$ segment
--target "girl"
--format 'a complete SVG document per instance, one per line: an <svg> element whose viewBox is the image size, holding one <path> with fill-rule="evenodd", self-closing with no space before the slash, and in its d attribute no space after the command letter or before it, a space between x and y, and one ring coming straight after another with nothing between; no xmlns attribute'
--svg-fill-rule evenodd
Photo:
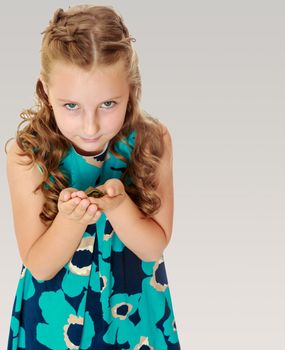
<svg viewBox="0 0 285 350"><path fill-rule="evenodd" d="M163 256L163 252L171 239L173 218L173 187L171 138L167 128L157 119L150 116L140 108L141 84L137 55L132 45L132 38L122 19L112 7L84 5L57 10L43 33L41 53L41 71L36 85L37 109L25 109L20 115L27 124L21 131L18 126L16 137L7 154L7 172L17 243L23 264L13 307L8 344L8 349L42 350L85 349L148 349L163 350L180 348ZM91 193L95 187L103 196L99 198Z"/></svg>

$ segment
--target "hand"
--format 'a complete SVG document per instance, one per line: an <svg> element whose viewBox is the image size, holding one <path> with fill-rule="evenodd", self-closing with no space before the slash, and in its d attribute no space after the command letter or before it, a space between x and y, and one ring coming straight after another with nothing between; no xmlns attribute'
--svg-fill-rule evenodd
<svg viewBox="0 0 285 350"><path fill-rule="evenodd" d="M95 198L91 196L88 197L91 203L92 203L96 204L99 209L100 210L105 212L105 213L109 212L120 205L124 200L125 199L127 194L126 194L124 185L120 180L116 178L114 178L107 180L103 185L97 186L95 188L108 193L102 197L98 198Z"/></svg>
<svg viewBox="0 0 285 350"><path fill-rule="evenodd" d="M96 204L91 202L89 197L82 191L78 191L77 189L69 187L61 191L58 200L58 211L62 214L67 218L87 225L96 223L101 216L101 212Z"/></svg>

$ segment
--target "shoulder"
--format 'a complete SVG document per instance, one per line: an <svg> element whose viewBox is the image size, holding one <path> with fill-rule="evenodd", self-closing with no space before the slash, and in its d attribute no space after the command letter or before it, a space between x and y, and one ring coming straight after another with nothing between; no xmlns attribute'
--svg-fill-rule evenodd
<svg viewBox="0 0 285 350"><path fill-rule="evenodd" d="M27 173L30 177L32 174L37 183L43 180L43 178L41 174L40 169L38 164L33 162L32 158L27 154L25 154L18 144L15 138L8 149L7 154L6 160L7 174L9 176L20 176L20 174Z"/></svg>
<svg viewBox="0 0 285 350"><path fill-rule="evenodd" d="M11 155L14 155L17 148L18 151L19 149L20 151L20 149L17 143L15 138L12 140L13 139L9 139L13 141L9 142L9 144L7 141L6 145L10 144L8 145L10 145L8 148L7 152L7 156L11 157Z"/></svg>
<svg viewBox="0 0 285 350"><path fill-rule="evenodd" d="M172 139L171 134L169 130L166 126L162 124L163 132L163 136L164 144L168 152L170 152L172 149Z"/></svg>
<svg viewBox="0 0 285 350"><path fill-rule="evenodd" d="M29 159L28 156L22 156L23 154L23 152L16 141L16 139L14 139L11 143L7 151L7 161L11 160L20 159L27 160Z"/></svg>
<svg viewBox="0 0 285 350"><path fill-rule="evenodd" d="M19 146L15 138L11 144L7 151L7 165L9 165L18 168L19 165L25 169L26 170L31 168L25 164L29 162L32 160L31 159L28 155L25 154Z"/></svg>
<svg viewBox="0 0 285 350"><path fill-rule="evenodd" d="M162 156L161 156L157 172L158 172L159 179L161 186L161 192L163 191L163 187L167 184L167 182L171 180L172 182L173 162L173 150L172 139L171 134L169 130L166 126L162 124L163 130L163 138L162 136L163 149Z"/></svg>
<svg viewBox="0 0 285 350"><path fill-rule="evenodd" d="M34 192L35 188L43 182L43 176L34 164L29 162L31 159L26 155L22 156L23 152L15 140L8 149L7 156L6 172L12 208L14 227L20 254L22 260L24 264L27 253L35 240L46 230L46 226L41 221L39 216L42 210L45 200L44 194L40 191Z"/></svg>
<svg viewBox="0 0 285 350"><path fill-rule="evenodd" d="M147 115L145 119L146 127L147 127L152 130L156 129L154 133L154 131L149 134L154 134L155 136L159 137L163 145L163 149L165 150L164 154L168 152L168 154L172 152L172 141L171 134L168 128L167 127L160 119ZM152 142L152 138L149 138L146 143L146 144L150 146Z"/></svg>
<svg viewBox="0 0 285 350"><path fill-rule="evenodd" d="M167 126L160 121L160 123L159 121L162 130L162 134L163 152L162 158L164 162L165 163L172 161L172 157L173 147L171 134Z"/></svg>

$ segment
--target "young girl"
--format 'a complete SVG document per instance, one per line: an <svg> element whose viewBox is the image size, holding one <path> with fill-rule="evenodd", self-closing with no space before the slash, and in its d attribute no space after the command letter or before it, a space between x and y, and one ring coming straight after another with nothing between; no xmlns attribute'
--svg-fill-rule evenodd
<svg viewBox="0 0 285 350"><path fill-rule="evenodd" d="M163 255L164 250L171 240L173 217L173 187L171 138L167 128L157 119L150 116L140 108L141 84L137 55L132 45L132 38L122 19L112 7L84 5L58 9L43 34L41 54L41 71L36 85L37 109L25 109L20 115L28 125L17 130L16 139L7 152L7 173L17 242L21 259L23 263L12 312L8 349L42 350L47 349L133 349L172 350L180 348ZM97 197L94 188L101 191L101 197Z"/></svg>

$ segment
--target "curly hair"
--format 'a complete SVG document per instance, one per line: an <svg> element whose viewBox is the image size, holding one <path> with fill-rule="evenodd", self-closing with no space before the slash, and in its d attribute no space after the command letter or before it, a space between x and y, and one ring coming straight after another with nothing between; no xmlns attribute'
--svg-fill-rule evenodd
<svg viewBox="0 0 285 350"><path fill-rule="evenodd" d="M65 11L61 8L57 9L45 30L40 34L44 34L41 49L41 75L44 82L48 84L53 62L57 60L75 65L87 71L91 70L96 65L108 66L114 64L119 60L123 59L130 88L129 98L124 123L121 129L109 143L109 148L112 153L121 160L126 161L123 156L114 150L114 144L127 136L131 130L136 130L136 142L127 167L120 180L124 181L129 175L133 182L129 185L125 185L125 189L128 194L146 216L150 217L156 213L161 205L161 201L156 192L158 181L156 174L156 170L164 151L163 140L164 127L160 121L140 108L139 104L141 97L141 80L138 62L138 56L131 43L136 39L130 36L121 16L110 6L77 5L69 8ZM45 201L39 219L46 225L51 224L58 212L57 202L60 192L68 186L68 178L59 170L59 164L72 143L61 133L56 123L53 112L41 80L39 78L36 83L36 103L33 108L23 109L19 116L24 120L19 123L16 134L16 141L22 152L18 156L28 156L30 161L21 165L39 164L43 171L43 181L35 188L34 193L40 190L44 193ZM21 125L26 122L25 127L20 130ZM50 175L54 177L54 182L49 179ZM6 142L5 149L6 154L6 147L10 139ZM44 185L49 184L49 189Z"/></svg>

